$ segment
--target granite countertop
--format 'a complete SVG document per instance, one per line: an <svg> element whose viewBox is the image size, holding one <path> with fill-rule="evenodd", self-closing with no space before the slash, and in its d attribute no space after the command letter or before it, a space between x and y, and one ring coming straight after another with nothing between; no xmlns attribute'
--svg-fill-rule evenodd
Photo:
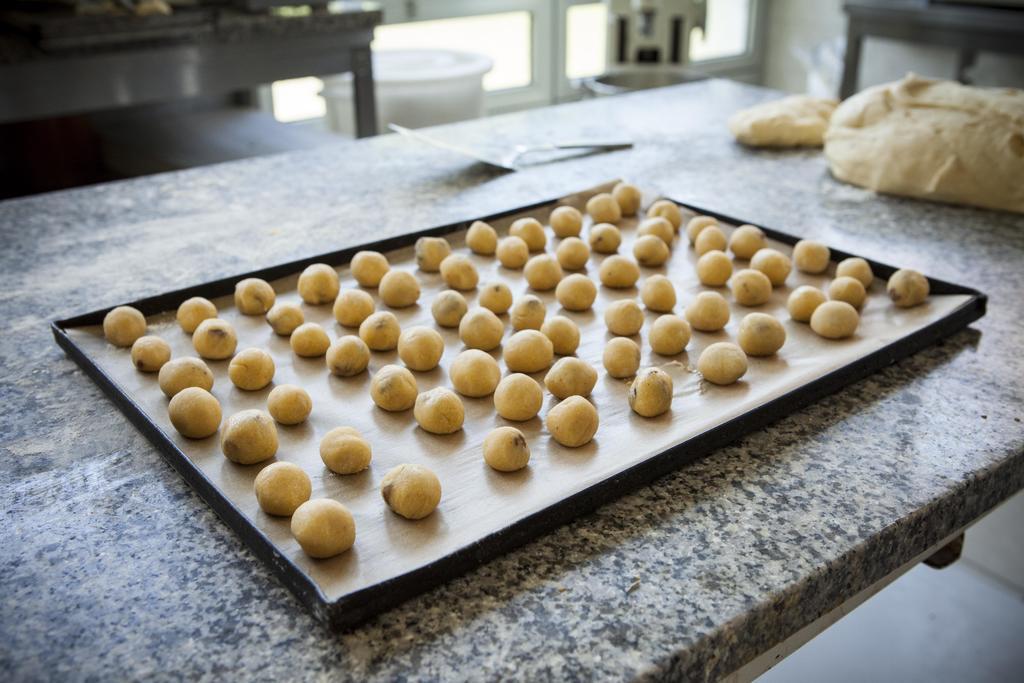
<svg viewBox="0 0 1024 683"><path fill-rule="evenodd" d="M0 544L0 676L7 680L246 676L280 680L302 677L494 679L709 678L724 676L990 509L1024 485L1024 367L1018 351L1024 304L1024 216L883 197L831 180L820 152L756 152L734 145L722 122L735 109L775 96L771 91L715 80L442 127L435 133L478 146L589 137L634 138L633 151L587 156L503 176L397 135L0 203L0 288L6 332L0 339L0 496L6 509ZM46 321L388 235L483 214L587 187L620 176L688 201L979 289L990 295L989 314L971 328L478 569L346 633L327 632L270 574L52 340Z"/></svg>

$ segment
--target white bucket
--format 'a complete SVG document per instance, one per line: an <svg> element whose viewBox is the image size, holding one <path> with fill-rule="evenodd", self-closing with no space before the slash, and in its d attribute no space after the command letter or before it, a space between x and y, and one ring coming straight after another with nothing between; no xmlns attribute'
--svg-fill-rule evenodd
<svg viewBox="0 0 1024 683"><path fill-rule="evenodd" d="M425 50L389 50L372 52L376 97L378 131L385 132L388 123L416 128L480 117L483 113L483 77L492 67L492 61L484 55L459 51ZM325 99L327 123L331 131L354 136L354 111L351 73L325 77L320 95Z"/></svg>

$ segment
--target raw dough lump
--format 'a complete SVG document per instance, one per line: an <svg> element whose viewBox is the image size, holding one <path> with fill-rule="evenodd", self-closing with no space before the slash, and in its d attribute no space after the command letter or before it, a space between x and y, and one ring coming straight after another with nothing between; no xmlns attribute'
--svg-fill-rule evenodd
<svg viewBox="0 0 1024 683"><path fill-rule="evenodd" d="M235 287L234 298L236 308L245 315L265 315L275 303L276 294L271 285L264 280L257 278L247 278L238 282Z"/></svg>
<svg viewBox="0 0 1024 683"><path fill-rule="evenodd" d="M545 321L541 327L541 332L551 340L555 353L559 355L570 355L576 352L579 345L581 336L580 331L576 323L564 316L555 316Z"/></svg>
<svg viewBox="0 0 1024 683"><path fill-rule="evenodd" d="M513 373L501 380L494 392L494 404L497 414L506 419L514 421L521 421L530 420L538 414L543 402L543 391L537 381L525 374L519 373Z"/></svg>
<svg viewBox="0 0 1024 683"><path fill-rule="evenodd" d="M293 463L285 462L275 462L263 468L254 480L254 491L260 508L269 515L287 517L292 515L299 506L309 500L312 492L311 480L301 467Z"/></svg>
<svg viewBox="0 0 1024 683"><path fill-rule="evenodd" d="M455 290L443 290L436 295L431 306L431 311L435 321L439 326L447 328L456 328L468 310L468 305L463 295Z"/></svg>
<svg viewBox="0 0 1024 683"><path fill-rule="evenodd" d="M631 216L636 215L640 207L642 196L640 189L634 185L624 182L620 182L613 187L612 194L620 208L621 215L626 216Z"/></svg>
<svg viewBox="0 0 1024 683"><path fill-rule="evenodd" d="M603 352L603 365L611 377L622 379L634 376L639 368L641 359L641 352L639 347L633 340L623 337L617 337L608 341Z"/></svg>
<svg viewBox="0 0 1024 683"><path fill-rule="evenodd" d="M373 298L366 292L362 290L345 290L340 293L336 299L333 308L333 314L338 323L345 327L359 327L375 310L375 304Z"/></svg>
<svg viewBox="0 0 1024 683"><path fill-rule="evenodd" d="M774 249L764 248L757 251L750 259L750 268L765 273L773 287L783 286L791 271L792 265L790 259L784 254Z"/></svg>
<svg viewBox="0 0 1024 683"><path fill-rule="evenodd" d="M728 127L737 140L743 144L756 147L793 147L800 146L819 147L823 145L824 136L837 103L834 99L813 97L806 95L792 95L781 99L762 103L735 113L729 120Z"/></svg>
<svg viewBox="0 0 1024 683"><path fill-rule="evenodd" d="M168 412L171 423L179 433L188 438L199 439L205 438L215 434L220 425L222 416L220 404L214 396L205 389L197 387L187 387L175 394L168 404Z"/></svg>
<svg viewBox="0 0 1024 683"><path fill-rule="evenodd" d="M579 270L584 268L590 256L590 248L583 240L574 236L563 239L556 249L556 257L563 269L570 270Z"/></svg>
<svg viewBox="0 0 1024 683"><path fill-rule="evenodd" d="M168 343L158 336L144 336L138 338L131 346L131 357L133 365L142 372L158 372L171 358L171 349Z"/></svg>
<svg viewBox="0 0 1024 683"><path fill-rule="evenodd" d="M675 227L665 218L658 216L659 217L648 218L642 221L638 227L637 234L641 236L652 235L660 238L667 246L671 247L675 234Z"/></svg>
<svg viewBox="0 0 1024 683"><path fill-rule="evenodd" d="M532 329L540 329L546 317L546 306L537 296L526 294L512 307L510 316L513 330Z"/></svg>
<svg viewBox="0 0 1024 683"><path fill-rule="evenodd" d="M508 233L512 236L518 237L524 241L531 252L536 252L543 251L546 245L547 239L544 229L540 222L534 218L529 217L518 219L512 223Z"/></svg>
<svg viewBox="0 0 1024 683"><path fill-rule="evenodd" d="M536 291L547 291L556 287L563 277L563 271L557 259L552 254L540 254L529 259L524 268L524 276L530 287Z"/></svg>
<svg viewBox="0 0 1024 683"><path fill-rule="evenodd" d="M675 306L677 301L675 289L671 282L666 276L658 274L646 278L641 286L640 295L645 306L650 310L657 312L671 312Z"/></svg>
<svg viewBox="0 0 1024 683"><path fill-rule="evenodd" d="M369 349L376 351L388 351L396 348L401 330L397 317L389 311L380 311L369 316L359 325L359 336Z"/></svg>
<svg viewBox="0 0 1024 683"><path fill-rule="evenodd" d="M592 440L599 426L599 418L596 408L586 399L580 396L571 396L556 405L548 411L545 422L546 428L556 442L564 446L573 448L583 446Z"/></svg>
<svg viewBox="0 0 1024 683"><path fill-rule="evenodd" d="M337 427L327 432L321 440L319 446L320 456L325 466L334 473L343 475L354 474L366 470L370 465L372 458L372 448L368 441L362 437L359 431L351 427Z"/></svg>
<svg viewBox="0 0 1024 683"><path fill-rule="evenodd" d="M290 338L290 346L296 355L309 358L323 356L327 351L331 343L327 333L318 323L305 323L294 330Z"/></svg>
<svg viewBox="0 0 1024 683"><path fill-rule="evenodd" d="M453 289L465 291L475 289L479 281L479 276L476 268L472 261L467 256L460 254L452 254L444 259L440 265L440 272L446 284Z"/></svg>
<svg viewBox="0 0 1024 683"><path fill-rule="evenodd" d="M491 311L485 308L478 307L469 311L461 320L458 327L460 340L470 349L479 349L485 351L493 350L499 346L504 332L503 322Z"/></svg>
<svg viewBox="0 0 1024 683"><path fill-rule="evenodd" d="M631 336L638 333L644 323L644 313L638 304L631 298L612 302L605 310L604 318L608 330L613 334L619 336Z"/></svg>
<svg viewBox="0 0 1024 683"><path fill-rule="evenodd" d="M329 499L321 498L305 502L296 509L292 516L290 526L292 534L305 553L312 558L322 559L335 556L350 549L355 541L356 532L354 519L350 511L342 503Z"/></svg>
<svg viewBox="0 0 1024 683"><path fill-rule="evenodd" d="M609 223L596 223L590 228L588 237L591 249L596 253L609 254L616 253L622 241L621 231L616 226Z"/></svg>
<svg viewBox="0 0 1024 683"><path fill-rule="evenodd" d="M732 274L732 262L724 252L719 250L713 250L701 255L696 264L697 277L704 286L719 287L727 283Z"/></svg>
<svg viewBox="0 0 1024 683"><path fill-rule="evenodd" d="M845 259L838 264L836 268L836 277L846 276L855 278L863 285L865 289L869 288L873 282L874 276L873 271L870 265L865 259L858 257L851 257Z"/></svg>
<svg viewBox="0 0 1024 683"><path fill-rule="evenodd" d="M764 233L761 229L751 225L742 225L733 231L729 239L729 249L737 259L750 259L759 250L766 247L766 237Z"/></svg>
<svg viewBox="0 0 1024 683"><path fill-rule="evenodd" d="M859 280L849 276L842 276L834 279L828 286L828 294L830 299L840 301L844 301L859 310L864 304L866 297L866 290Z"/></svg>
<svg viewBox="0 0 1024 683"><path fill-rule="evenodd" d="M859 316L855 308L846 302L838 301L827 301L816 308L810 319L810 325L813 331L825 338L832 339L842 339L850 336L855 332L859 322Z"/></svg>
<svg viewBox="0 0 1024 683"><path fill-rule="evenodd" d="M682 353L691 338L691 327L683 318L674 315L668 314L659 316L651 326L649 340L652 350L660 355L667 356L673 356Z"/></svg>
<svg viewBox="0 0 1024 683"><path fill-rule="evenodd" d="M663 265L668 259L670 255L669 247L661 237L654 235L642 235L634 242L633 251L634 257L639 264L648 267L657 267Z"/></svg>
<svg viewBox="0 0 1024 683"><path fill-rule="evenodd" d="M213 318L202 321L194 332L192 339L193 345L197 353L205 359L220 360L231 357L235 351L237 344L237 336L231 324L221 319Z"/></svg>
<svg viewBox="0 0 1024 683"><path fill-rule="evenodd" d="M147 326L145 318L139 310L129 306L119 306L108 312L103 319L103 329L105 338L113 345L121 347L130 347L134 342L145 334Z"/></svg>
<svg viewBox="0 0 1024 683"><path fill-rule="evenodd" d="M451 253L451 246L444 237L419 237L415 244L414 251L417 264L420 269L426 272L438 272L441 264Z"/></svg>
<svg viewBox="0 0 1024 683"><path fill-rule="evenodd" d="M384 275L391 268L387 259L381 252L372 251L360 251L354 255L350 263L350 270L352 275L362 287L377 287Z"/></svg>
<svg viewBox="0 0 1024 683"><path fill-rule="evenodd" d="M512 372L534 373L550 368L554 355L552 342L540 331L529 329L516 332L511 336L505 345L503 355L507 369Z"/></svg>
<svg viewBox="0 0 1024 683"><path fill-rule="evenodd" d="M630 385L628 396L628 402L631 409L643 417L655 417L668 411L671 407L673 395L673 382L671 376L660 368L646 368L639 373Z"/></svg>
<svg viewBox="0 0 1024 683"><path fill-rule="evenodd" d="M694 249L698 255L703 255L710 251L715 250L724 251L727 247L728 240L721 228L716 225L710 225L701 230L694 242Z"/></svg>
<svg viewBox="0 0 1024 683"><path fill-rule="evenodd" d="M599 269L599 277L603 285L610 288L625 289L635 286L640 274L638 264L625 256L613 255L605 259Z"/></svg>
<svg viewBox="0 0 1024 683"><path fill-rule="evenodd" d="M591 279L584 275L579 273L570 275L558 283L555 294L556 298L564 309L571 311L585 311L590 309L597 295L597 286Z"/></svg>
<svg viewBox="0 0 1024 683"><path fill-rule="evenodd" d="M211 318L216 318L218 314L216 306L208 299L201 297L192 297L181 303L177 309L176 318L180 326L187 334L191 334L202 321Z"/></svg>
<svg viewBox="0 0 1024 683"><path fill-rule="evenodd" d="M659 217L666 218L677 232L682 225L683 219L683 214L679 206L667 199L661 199L653 203L648 209L647 214L648 218Z"/></svg>
<svg viewBox="0 0 1024 683"><path fill-rule="evenodd" d="M201 359L190 357L184 357L169 361L160 368L158 376L158 383L162 392L170 399L184 389L190 387L196 387L210 391L214 384L214 377L207 365Z"/></svg>
<svg viewBox="0 0 1024 683"><path fill-rule="evenodd" d="M558 399L564 399L572 395L589 396L595 387L598 377L597 371L588 363L576 357L566 357L560 359L549 371L544 380L547 390Z"/></svg>
<svg viewBox="0 0 1024 683"><path fill-rule="evenodd" d="M422 465L410 464L402 464L387 472L381 482L381 493L385 502L396 514L411 520L417 520L427 517L435 510L440 501L442 493L440 481L432 471Z"/></svg>
<svg viewBox="0 0 1024 683"><path fill-rule="evenodd" d="M730 319L730 309L726 299L716 292L700 292L685 309L685 316L687 320L694 329L704 332L713 332L723 329Z"/></svg>
<svg viewBox="0 0 1024 683"><path fill-rule="evenodd" d="M499 282L490 283L481 288L478 298L479 305L492 311L497 315L501 315L507 312L511 308L513 301L513 296L511 290L506 284Z"/></svg>
<svg viewBox="0 0 1024 683"><path fill-rule="evenodd" d="M795 246L793 252L793 261L797 269L803 272L811 274L818 274L824 272L828 267L830 260L830 249L823 243L813 240L799 240Z"/></svg>
<svg viewBox="0 0 1024 683"><path fill-rule="evenodd" d="M550 224L556 236L560 238L565 238L579 235L582 227L582 215L576 208L568 206L560 206L553 210L549 219Z"/></svg>
<svg viewBox="0 0 1024 683"><path fill-rule="evenodd" d="M345 335L335 340L329 347L326 353L325 359L327 367L332 374L341 377L350 377L362 373L368 366L370 358L370 349L361 338L354 335Z"/></svg>
<svg viewBox="0 0 1024 683"><path fill-rule="evenodd" d="M415 371L426 371L434 369L439 363L444 350L444 340L436 330L422 326L416 326L404 330L401 334L398 341L398 355L406 366Z"/></svg>
<svg viewBox="0 0 1024 683"><path fill-rule="evenodd" d="M743 269L733 275L729 284L735 301L744 306L758 306L767 302L772 292L772 285L769 277L760 271L752 269Z"/></svg>
<svg viewBox="0 0 1024 683"><path fill-rule="evenodd" d="M376 372L371 380L370 395L375 404L382 409L391 412L404 411L414 406L418 392L418 388L416 380L412 373L407 369L396 365L385 365Z"/></svg>
<svg viewBox="0 0 1024 683"><path fill-rule="evenodd" d="M510 472L520 470L528 465L530 457L530 450L524 435L517 428L505 426L494 429L488 434L483 443L483 456L487 465L496 470L503 472Z"/></svg>
<svg viewBox="0 0 1024 683"><path fill-rule="evenodd" d="M493 393L501 380L501 370L496 360L486 352L475 349L470 349L460 353L454 360L449 369L449 377L455 390L464 396L473 397L483 397Z"/></svg>
<svg viewBox="0 0 1024 683"><path fill-rule="evenodd" d="M420 286L415 276L406 271L390 270L383 275L378 285L378 291L381 301L386 305L393 308L405 308L416 303L420 295Z"/></svg>
<svg viewBox="0 0 1024 683"><path fill-rule="evenodd" d="M686 229L687 238L691 244L695 244L700 233L706 228L714 226L718 227L718 221L714 217L703 215L697 215L690 219L687 224Z"/></svg>
<svg viewBox="0 0 1024 683"><path fill-rule="evenodd" d="M790 294L787 303L787 308L792 319L798 322L809 322L814 311L817 307L826 301L826 297L822 291L812 286L804 285L799 287Z"/></svg>
<svg viewBox="0 0 1024 683"><path fill-rule="evenodd" d="M718 385L728 385L734 383L746 373L748 365L746 356L743 350L734 344L727 342L720 342L709 345L701 354L698 361L698 370L705 380Z"/></svg>
<svg viewBox="0 0 1024 683"><path fill-rule="evenodd" d="M230 362L228 370L229 377L233 384L240 389L248 391L256 391L264 388L272 381L275 371L275 364L270 354L264 350L257 348L247 348L235 355Z"/></svg>
<svg viewBox="0 0 1024 683"><path fill-rule="evenodd" d="M304 323L304 314L301 308L297 305L289 303L281 303L277 303L267 312L266 319L275 334L286 337L290 336L295 329Z"/></svg>
<svg viewBox="0 0 1024 683"><path fill-rule="evenodd" d="M267 397L267 409L270 414L279 424L288 425L300 424L307 419L312 409L312 399L304 389L295 385L283 384L275 387Z"/></svg>
<svg viewBox="0 0 1024 683"><path fill-rule="evenodd" d="M526 242L520 238L515 236L510 236L502 239L498 242L496 253L498 259L503 267L511 269L519 269L523 267L529 258L529 249Z"/></svg>
<svg viewBox="0 0 1024 683"><path fill-rule="evenodd" d="M456 393L446 388L438 387L419 394L416 398L414 408L414 417L421 428L428 432L435 434L450 434L461 429L464 421L464 408L461 400Z"/></svg>
<svg viewBox="0 0 1024 683"><path fill-rule="evenodd" d="M618 203L612 194L606 193L600 193L590 198L586 204L586 211L592 218L594 223L618 223L622 217L622 212Z"/></svg>
<svg viewBox="0 0 1024 683"><path fill-rule="evenodd" d="M918 271L910 269L899 269L891 276L887 284L887 294L896 306L906 308L912 307L923 303L927 298L930 292L930 286L926 277Z"/></svg>
<svg viewBox="0 0 1024 683"><path fill-rule="evenodd" d="M467 232L466 237L466 244L469 249L475 253L483 255L493 255L496 249L498 240L496 232L492 226L482 221L474 221Z"/></svg>
<svg viewBox="0 0 1024 683"><path fill-rule="evenodd" d="M317 263L309 266L303 270L298 279L297 285L298 293L304 302L311 305L318 305L332 302L337 297L339 290L339 276L332 266L322 263Z"/></svg>
<svg viewBox="0 0 1024 683"><path fill-rule="evenodd" d="M743 318L740 324L737 337L739 345L748 356L769 356L776 353L784 345L786 338L785 328L775 317L764 313L750 313Z"/></svg>
<svg viewBox="0 0 1024 683"><path fill-rule="evenodd" d="M254 464L269 459L276 454L278 447L278 437L274 420L266 413L259 410L251 409L235 413L226 420L221 436L221 448L223 453L229 460L241 464Z"/></svg>

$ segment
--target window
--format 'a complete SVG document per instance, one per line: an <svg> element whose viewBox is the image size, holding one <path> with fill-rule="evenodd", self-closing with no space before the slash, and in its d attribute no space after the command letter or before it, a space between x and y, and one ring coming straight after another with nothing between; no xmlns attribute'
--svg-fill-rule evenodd
<svg viewBox="0 0 1024 683"><path fill-rule="evenodd" d="M606 4L598 2L568 6L566 14L565 49L566 68L564 76L570 79L580 79L599 75L605 71L607 42L607 22L608 14Z"/></svg>
<svg viewBox="0 0 1024 683"><path fill-rule="evenodd" d="M748 41L751 4L751 0L707 0L706 27L703 31L695 27L691 32L689 53L692 61L709 60L746 54L749 48Z"/></svg>

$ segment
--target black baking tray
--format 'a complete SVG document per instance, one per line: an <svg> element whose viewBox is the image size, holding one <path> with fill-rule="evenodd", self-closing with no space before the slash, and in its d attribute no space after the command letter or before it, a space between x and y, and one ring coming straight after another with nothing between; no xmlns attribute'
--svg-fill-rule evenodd
<svg viewBox="0 0 1024 683"><path fill-rule="evenodd" d="M961 329L985 315L987 296L976 290L929 277L932 294L966 295L970 298L947 315L913 333L714 428L705 431L638 464L419 569L329 601L316 584L241 513L137 405L65 332L69 328L101 324L104 316L114 306L50 323L56 342L87 373L219 515L320 620L337 629L351 628L383 611L536 538L636 488L696 460L750 432L786 416L815 401L908 356ZM239 279L256 276L269 281L293 274L316 262L343 266L360 250L388 251L413 244L419 237L442 235L467 229L474 219L444 225L339 250L127 303L147 315L174 310L183 301L194 296L213 298L230 294ZM488 221L558 203L558 198L522 206L478 219ZM737 226L748 222L684 202L679 205ZM752 222L772 238L793 246L800 238ZM866 258L878 278L887 279L897 268ZM856 255L832 248L834 261Z"/></svg>

